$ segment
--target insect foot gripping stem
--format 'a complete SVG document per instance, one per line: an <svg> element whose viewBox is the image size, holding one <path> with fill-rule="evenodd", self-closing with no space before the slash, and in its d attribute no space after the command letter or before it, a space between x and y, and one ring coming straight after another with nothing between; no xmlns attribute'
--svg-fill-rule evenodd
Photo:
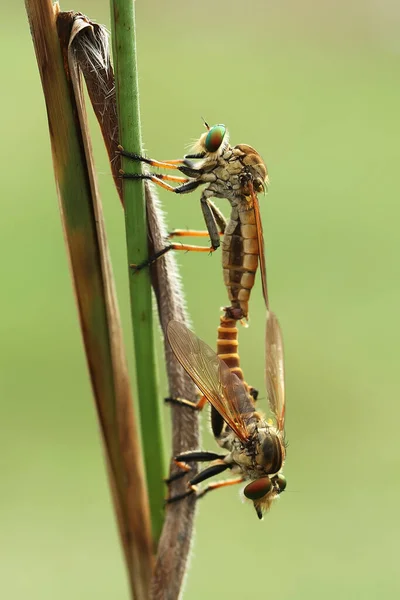
<svg viewBox="0 0 400 600"><path fill-rule="evenodd" d="M179 470L171 474L170 477L164 479L165 483L168 485L177 480L182 478L183 477L192 470L192 467L185 463L185 462L174 460L175 465L177 466Z"/></svg>
<svg viewBox="0 0 400 600"><path fill-rule="evenodd" d="M167 403L174 404L181 407L187 407L193 410L201 411L207 403L207 398L203 396L196 402L192 402L183 398L178 398L168 397L163 400Z"/></svg>
<svg viewBox="0 0 400 600"><path fill-rule="evenodd" d="M135 273L139 272L145 268L150 266L165 254L174 248L170 245L157 252L151 256L145 261L139 264L130 264L129 266L131 270Z"/></svg>
<svg viewBox="0 0 400 600"><path fill-rule="evenodd" d="M196 497L197 495L197 488L193 486L193 487L189 488L186 492L179 494L176 495L166 499L165 501L165 505L171 504L178 501L182 500L186 498L194 493L196 493Z"/></svg>

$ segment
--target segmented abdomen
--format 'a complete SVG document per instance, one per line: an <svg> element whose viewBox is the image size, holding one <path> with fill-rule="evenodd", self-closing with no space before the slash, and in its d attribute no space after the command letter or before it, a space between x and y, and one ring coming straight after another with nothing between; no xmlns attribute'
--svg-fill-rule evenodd
<svg viewBox="0 0 400 600"><path fill-rule="evenodd" d="M257 391L245 382L243 372L240 365L240 359L238 351L238 330L236 326L237 321L226 314L220 317L220 324L218 328L217 351L219 358L225 362L232 373L236 374L239 379L243 382L248 392L254 400L257 396Z"/></svg>
<svg viewBox="0 0 400 600"><path fill-rule="evenodd" d="M222 259L224 282L226 286L232 309L230 313L235 319L248 318L248 303L251 291L254 285L255 277L258 266L258 259L259 251L255 215L252 209L238 211L229 221L225 231L222 243Z"/></svg>
<svg viewBox="0 0 400 600"><path fill-rule="evenodd" d="M243 382L247 391L253 403L257 399L258 393L256 389L248 385L244 380L243 372L240 366L240 358L238 352L238 330L236 326L237 320L232 318L226 315L220 317L220 324L218 328L217 353L220 359L224 361L232 373L236 374L239 379ZM221 434L226 426L222 417L214 407L211 407L211 422L214 435L218 438Z"/></svg>
<svg viewBox="0 0 400 600"><path fill-rule="evenodd" d="M234 319L224 316L220 316L220 324L218 328L217 351L219 358L225 362L231 371L234 373L243 381L244 379L242 370L240 366L240 360L238 352L238 330L236 326L236 322Z"/></svg>

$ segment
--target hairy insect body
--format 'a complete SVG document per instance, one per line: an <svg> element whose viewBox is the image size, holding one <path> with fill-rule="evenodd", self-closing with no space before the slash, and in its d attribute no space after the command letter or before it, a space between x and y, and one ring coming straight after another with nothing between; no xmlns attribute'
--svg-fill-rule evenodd
<svg viewBox="0 0 400 600"><path fill-rule="evenodd" d="M282 469L285 458L285 449L281 434L273 425L267 422L261 414L257 412L253 412L247 416L246 423L248 434L248 439L245 443L238 439L232 431L225 423L219 435L214 434L217 442L221 447L229 451L229 454L224 458L225 462L238 467L240 472L244 475L244 479L255 479L267 475L271 476L277 473Z"/></svg>
<svg viewBox="0 0 400 600"><path fill-rule="evenodd" d="M232 148L225 138L220 147L215 153L207 153L206 143L207 133L203 135L194 147L206 156L197 164L187 162L187 166L193 169L192 176L198 168L198 183L209 183L202 193L201 202L207 223L207 207L203 206L208 203L212 197L227 199L231 205L231 216L225 228L222 244L222 258L224 282L232 305L228 309L230 315L239 320L248 317L248 304L259 262L258 257L263 250L259 243L261 233L257 228L262 226L257 223L256 212L258 204L255 194L265 189L268 182L267 168L261 157L253 147L243 143ZM212 221L208 220L208 226L213 246L217 247L219 243L218 233ZM186 166L180 169L185 172Z"/></svg>
<svg viewBox="0 0 400 600"><path fill-rule="evenodd" d="M236 322L233 318L221 317L218 331L217 354L207 345L181 323L170 321L167 331L168 340L176 357L211 404L211 424L216 443L228 453L223 455L199 451L182 453L175 458L178 465L206 461L210 462L210 466L191 479L188 493L168 499L171 503L195 492L199 498L212 489L243 482L249 481L243 491L246 498L252 500L259 519L269 509L273 501L286 488L286 481L282 473L285 459L284 422L285 409L283 356L281 335L278 322L274 314L270 313L267 325L268 352L266 372L270 406L276 420L276 426L255 409L256 391L248 386L244 381L239 359ZM194 486L228 469L239 477L212 483L200 491Z"/></svg>
<svg viewBox="0 0 400 600"><path fill-rule="evenodd" d="M204 252L216 250L220 245L220 235L225 234L223 242L223 259L224 278L231 304L228 308L229 314L238 320L248 319L248 303L257 268L260 268L263 293L267 309L269 309L263 239L260 211L257 193L267 190L268 178L267 167L258 152L251 145L241 144L232 147L229 142L229 134L227 128L221 124L210 127L205 123L207 131L203 133L193 147L193 153L187 155L182 159L167 161L158 161L119 149L120 154L131 159L141 161L154 167L180 171L185 177L164 174L146 173L122 173L123 177L129 179L147 179L176 194L187 194L204 185L200 200L203 214L211 244L210 248L185 244L170 244L156 253L148 262L133 266L137 271L149 264L170 250L178 250ZM227 199L231 205L231 213L228 225L223 215L213 203L212 198ZM190 236L201 237L206 232L175 230L169 236ZM174 188L168 181L180 183Z"/></svg>

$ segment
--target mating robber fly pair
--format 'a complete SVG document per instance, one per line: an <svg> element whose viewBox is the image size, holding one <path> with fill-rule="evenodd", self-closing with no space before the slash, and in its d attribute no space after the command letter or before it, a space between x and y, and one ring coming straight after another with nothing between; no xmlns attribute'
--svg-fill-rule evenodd
<svg viewBox="0 0 400 600"><path fill-rule="evenodd" d="M211 237L211 248L184 244L169 244L143 264L134 268L139 270L172 249L179 250L208 252L218 249L222 235L222 257L224 280L231 304L220 319L217 354L182 323L173 320L168 324L167 337L175 356L200 390L203 396L197 404L181 399L171 399L183 406L200 410L208 401L211 406L211 421L214 437L226 454L198 451L186 452L174 458L181 470L171 476L171 481L185 474L190 468L190 463L211 462L209 466L190 480L187 492L171 498L166 502L174 502L194 493L199 497L214 489L250 480L244 490L244 496L253 501L259 519L287 485L282 472L285 456L284 424L285 418L284 373L282 336L277 318L269 309L262 225L257 194L266 190L268 179L267 169L260 155L250 145L242 144L231 147L225 125L205 126L207 130L197 142L192 153L181 159L169 161L157 161L128 152L120 146L120 155L159 168L178 170L186 177L152 173L136 174L122 173L124 179L147 179L168 190L179 194L188 193L205 184L200 200L207 231L175 230L170 236L184 236ZM266 359L265 371L270 409L275 417L275 425L255 409L257 393L245 383L239 362L236 321L248 318L248 302L259 263L264 301L267 309L267 322L265 339ZM196 485L229 469L237 477L212 483L201 490ZM231 215L228 221L210 199L213 197L227 199L231 205ZM173 187L169 182L177 182L179 186Z"/></svg>

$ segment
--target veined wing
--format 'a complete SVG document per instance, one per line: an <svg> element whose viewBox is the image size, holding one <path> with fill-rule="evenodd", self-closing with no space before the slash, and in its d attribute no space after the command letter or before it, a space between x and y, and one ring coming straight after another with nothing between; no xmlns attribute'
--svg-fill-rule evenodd
<svg viewBox="0 0 400 600"><path fill-rule="evenodd" d="M285 399L283 342L280 326L276 316L273 312L269 312L266 327L266 381L268 397L270 408L276 417L277 427L279 431L283 431L285 419Z"/></svg>
<svg viewBox="0 0 400 600"><path fill-rule="evenodd" d="M262 285L263 295L267 309L269 310L269 304L267 282L265 251L263 232L260 210L258 199L253 187L252 182L249 182L249 186L253 203L253 207L254 211L256 224L258 245L259 251L259 261Z"/></svg>
<svg viewBox="0 0 400 600"><path fill-rule="evenodd" d="M228 367L205 342L200 339L183 324L177 321L170 321L167 328L167 337L175 356L203 394L219 413L226 423L234 432L241 441L246 442L249 438L247 423L250 417L254 412L254 407L241 380L230 371Z"/></svg>

